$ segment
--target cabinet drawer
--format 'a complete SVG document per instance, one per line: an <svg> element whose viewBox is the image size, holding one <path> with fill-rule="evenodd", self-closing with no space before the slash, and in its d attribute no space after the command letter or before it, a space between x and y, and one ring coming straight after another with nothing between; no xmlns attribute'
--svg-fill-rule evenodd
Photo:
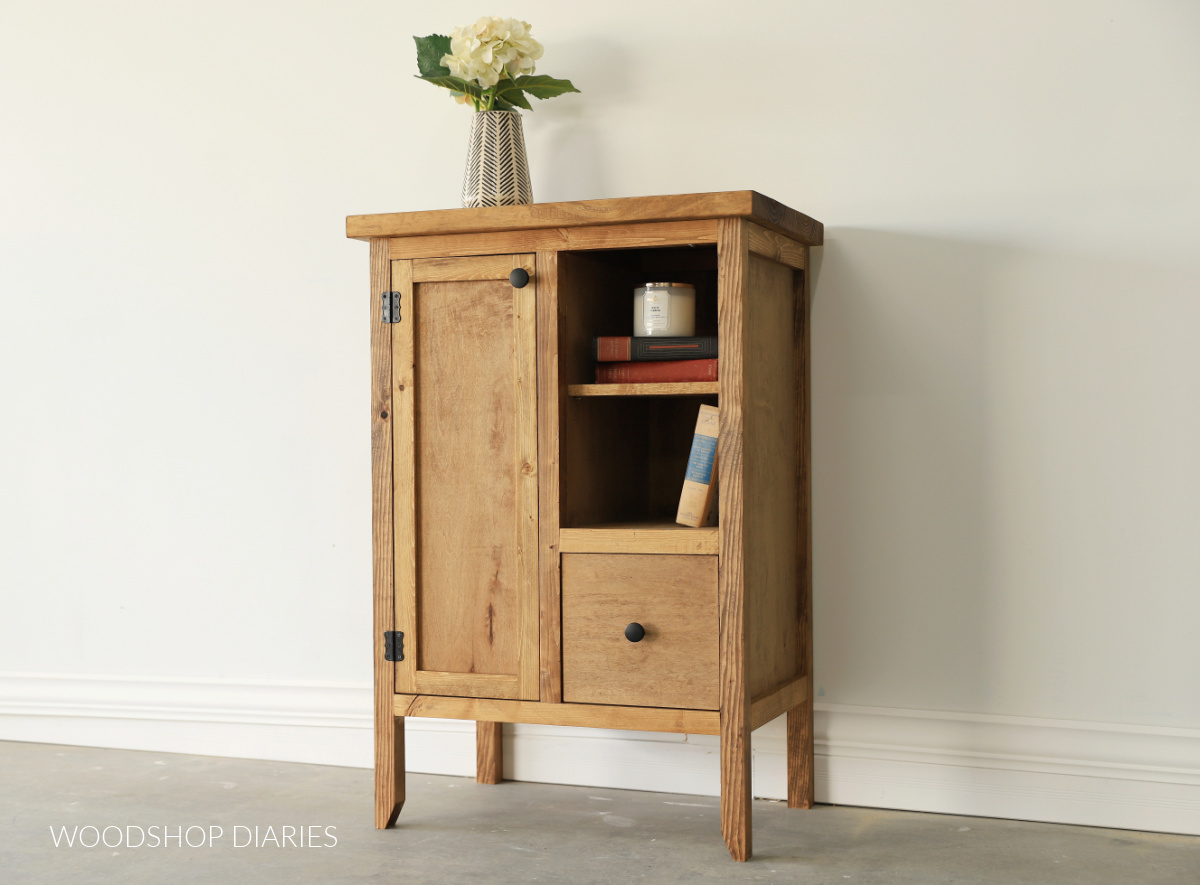
<svg viewBox="0 0 1200 885"><path fill-rule="evenodd" d="M562 554L563 701L567 702L718 710L718 657L717 556L699 555ZM626 638L625 630L631 622L642 625L645 637L636 643Z"/></svg>

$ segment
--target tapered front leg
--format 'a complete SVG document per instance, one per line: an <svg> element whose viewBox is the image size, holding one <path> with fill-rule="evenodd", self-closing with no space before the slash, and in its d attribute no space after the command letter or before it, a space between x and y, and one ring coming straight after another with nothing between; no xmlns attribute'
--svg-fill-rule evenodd
<svg viewBox="0 0 1200 885"><path fill-rule="evenodd" d="M720 742L721 758L721 795L720 799L722 835L733 859L737 861L747 861L752 853L752 792L749 724L745 715L730 715L722 709Z"/></svg>
<svg viewBox="0 0 1200 885"><path fill-rule="evenodd" d="M381 829L388 828L394 823L404 804L405 794L404 717L387 717L377 723L375 738L375 827ZM386 727L389 722L392 728Z"/></svg>
<svg viewBox="0 0 1200 885"><path fill-rule="evenodd" d="M477 782L483 784L499 784L503 778L503 761L502 724L498 722L477 721Z"/></svg>

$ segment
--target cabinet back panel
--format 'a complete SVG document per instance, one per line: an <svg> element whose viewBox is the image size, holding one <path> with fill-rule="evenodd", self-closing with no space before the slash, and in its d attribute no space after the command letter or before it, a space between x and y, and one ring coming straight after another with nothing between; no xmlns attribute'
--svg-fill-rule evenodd
<svg viewBox="0 0 1200 885"><path fill-rule="evenodd" d="M518 400L514 291L507 280L420 283L415 291L417 583L419 669L442 672L516 675L518 671L519 621L517 542L517 486L521 465L517 442Z"/></svg>

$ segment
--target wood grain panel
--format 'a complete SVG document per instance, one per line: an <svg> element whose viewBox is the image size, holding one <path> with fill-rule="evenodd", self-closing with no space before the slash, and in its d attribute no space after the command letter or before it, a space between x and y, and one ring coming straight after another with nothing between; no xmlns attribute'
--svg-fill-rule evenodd
<svg viewBox="0 0 1200 885"><path fill-rule="evenodd" d="M717 647L716 556L562 554L563 653L563 698L567 702L701 709L717 709L719 697ZM623 635L627 624L640 623L647 634L640 642L631 642Z"/></svg>
<svg viewBox="0 0 1200 885"><path fill-rule="evenodd" d="M421 669L415 672L413 679L416 693L438 693L452 695L504 699L521 699L520 679L516 676L438 671Z"/></svg>
<svg viewBox="0 0 1200 885"><path fill-rule="evenodd" d="M467 694L499 698L537 698L539 690L536 284L533 256L508 255L503 260L472 258L433 262L395 261L393 282L401 293L401 323L393 325L394 395L400 425L395 448L396 504L397 629L405 631L405 660L395 665L400 691ZM528 270L532 284L515 290L507 279L514 266ZM418 267L428 282L412 282Z"/></svg>
<svg viewBox="0 0 1200 885"><path fill-rule="evenodd" d="M787 724L788 775L788 805L795 808L812 808L815 803L815 756L812 593L813 586L812 541L811 430L811 274L806 272L796 276L795 375L799 399L797 418L799 493L797 528L797 581L800 668L807 682L807 697L802 705L789 710ZM808 266L808 250L806 246L805 265Z"/></svg>
<svg viewBox="0 0 1200 885"><path fill-rule="evenodd" d="M719 734L719 717L715 711L705 711L565 703L551 703L399 694L395 696L396 716L425 717L599 728L714 735Z"/></svg>
<svg viewBox="0 0 1200 885"><path fill-rule="evenodd" d="M556 252L566 250L630 249L637 248L654 249L672 246L710 244L716 241L717 222L713 220L611 225L581 228L559 228L398 237L389 240L393 259L507 254L535 252Z"/></svg>
<svg viewBox="0 0 1200 885"><path fill-rule="evenodd" d="M516 569L519 622L518 673L521 699L537 699L540 691L539 568L538 383L537 348L537 296L535 256L530 254L511 256L504 280L513 269L525 269L531 282L519 289L509 287L512 292L516 341L515 364L516 369L515 388L516 411L512 418L515 422L516 440Z"/></svg>
<svg viewBox="0 0 1200 885"><path fill-rule="evenodd" d="M561 612L559 556L559 528L560 524L559 483L560 448L559 421L562 413L563 387L559 378L559 339L558 258L557 252L539 252L536 256L537 292L539 534L540 658L540 697L544 702L561 703Z"/></svg>
<svg viewBox="0 0 1200 885"><path fill-rule="evenodd" d="M662 382L660 383L616 383L594 384L573 384L568 386L568 394L573 397L602 396L669 396L692 395L711 395L719 392L719 382Z"/></svg>
<svg viewBox="0 0 1200 885"><path fill-rule="evenodd" d="M419 283L425 282L505 280L512 269L513 255L486 256L470 258L426 258L412 261L413 281Z"/></svg>
<svg viewBox="0 0 1200 885"><path fill-rule="evenodd" d="M767 258L795 269L804 270L808 247L794 240L776 233L751 222L747 222L748 240L748 248L751 253Z"/></svg>
<svg viewBox="0 0 1200 885"><path fill-rule="evenodd" d="M437 234L472 233L526 229L588 227L599 225L715 219L730 217L746 218L811 245L821 245L824 227L812 218L753 191L736 191L703 194L669 195L481 208L440 210L353 216L347 218L347 236L359 239Z"/></svg>
<svg viewBox="0 0 1200 885"><path fill-rule="evenodd" d="M393 497L391 379L392 355L391 326L380 322L381 295L391 287L391 271L386 240L372 240L370 254L370 297L372 513L373 635L374 691L375 823L377 828L390 827L404 803L404 768L402 723L398 734L392 702L395 685L393 665L384 658L384 632L393 629Z"/></svg>
<svg viewBox="0 0 1200 885"><path fill-rule="evenodd" d="M752 254L748 264L748 296L744 305L744 335L755 356L744 364L743 436L744 444L743 478L745 499L754 503L744 512L743 545L745 559L747 691L753 697L798 675L799 639L797 628L797 524L799 495L797 417L799 394L796 385L794 342L796 317L794 270Z"/></svg>
<svg viewBox="0 0 1200 885"><path fill-rule="evenodd" d="M506 675L518 674L520 608L517 554L518 510L516 472L520 469L518 451L516 321L511 287L506 280L425 283L415 287L417 394L416 455L417 462L419 670Z"/></svg>
<svg viewBox="0 0 1200 885"><path fill-rule="evenodd" d="M648 522L643 523L615 524L581 528L565 528L560 531L560 550L565 553L618 553L645 554L716 555L719 551L718 528L714 526L694 528L671 522Z"/></svg>
<svg viewBox="0 0 1200 885"><path fill-rule="evenodd" d="M420 649L417 625L417 555L415 429L415 335L412 269L412 261L391 261L393 291L399 291L402 322L385 326L391 330L391 399L393 407L394 533L395 629L404 633L405 661L393 664L397 691L417 691L414 676Z"/></svg>
<svg viewBox="0 0 1200 885"><path fill-rule="evenodd" d="M719 583L720 628L721 832L733 859L747 861L752 854L750 746L750 707L745 664L746 642L746 579L744 557L743 407L746 399L743 381L745 347L744 308L748 287L748 237L745 223L739 219L721 219L718 244L718 319L721 353L719 364L720 404L718 449L720 549Z"/></svg>
<svg viewBox="0 0 1200 885"><path fill-rule="evenodd" d="M756 729L805 703L808 697L808 684L807 677L799 676L779 687L754 698L751 703L751 728Z"/></svg>

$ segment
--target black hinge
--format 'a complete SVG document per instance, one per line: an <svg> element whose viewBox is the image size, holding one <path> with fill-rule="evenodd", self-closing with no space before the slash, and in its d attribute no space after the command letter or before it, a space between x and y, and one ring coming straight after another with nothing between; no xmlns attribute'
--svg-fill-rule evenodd
<svg viewBox="0 0 1200 885"><path fill-rule="evenodd" d="M400 299L401 293L397 291L387 291L382 293L381 297L382 301L381 322L387 324L392 324L399 323L401 319L400 314Z"/></svg>
<svg viewBox="0 0 1200 885"><path fill-rule="evenodd" d="M403 643L404 632L396 631L384 631L385 647L385 660L392 662L399 662L404 660Z"/></svg>

